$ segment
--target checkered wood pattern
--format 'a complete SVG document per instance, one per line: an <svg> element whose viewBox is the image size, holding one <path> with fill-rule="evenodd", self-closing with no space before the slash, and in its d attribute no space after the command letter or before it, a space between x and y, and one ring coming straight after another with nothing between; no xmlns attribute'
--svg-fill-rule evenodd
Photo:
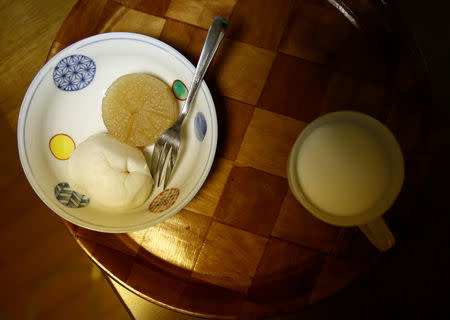
<svg viewBox="0 0 450 320"><path fill-rule="evenodd" d="M428 101L420 55L411 47L400 25L390 24L392 34L382 33L379 24L370 29L374 22L380 24L394 13L389 9L378 13L379 6L367 7L367 1L347 1L361 17L362 31L356 29L325 0L290 0L270 1L248 0L115 0L78 1L62 26L50 51L49 58L67 45L97 33L113 31L135 32L158 38L177 49L195 64L199 56L209 23L217 14L230 19L230 28L205 79L213 94L219 120L219 143L215 162L207 180L197 196L179 213L165 222L145 230L128 234L105 234L91 231L66 223L75 238L96 262L117 279L152 300L177 309L212 317L253 318L297 310L330 295L346 286L376 262L380 256L357 228L338 228L321 222L308 213L295 199L289 189L286 177L286 164L289 152L296 138L307 124L322 114L345 109L362 111L386 123L400 141L406 161L406 180L400 197L386 217L396 235L401 236L403 218L412 216L429 154L425 113ZM393 42L391 36L402 37L403 41ZM380 18L370 20L370 14Z"/></svg>

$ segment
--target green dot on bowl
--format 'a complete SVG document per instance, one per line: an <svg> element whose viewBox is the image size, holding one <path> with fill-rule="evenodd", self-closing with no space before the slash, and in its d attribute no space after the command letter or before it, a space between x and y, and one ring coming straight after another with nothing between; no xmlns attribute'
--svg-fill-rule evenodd
<svg viewBox="0 0 450 320"><path fill-rule="evenodd" d="M184 100L186 99L188 94L188 90L184 83L180 80L179 81L178 79L173 82L172 89L174 96L179 100Z"/></svg>

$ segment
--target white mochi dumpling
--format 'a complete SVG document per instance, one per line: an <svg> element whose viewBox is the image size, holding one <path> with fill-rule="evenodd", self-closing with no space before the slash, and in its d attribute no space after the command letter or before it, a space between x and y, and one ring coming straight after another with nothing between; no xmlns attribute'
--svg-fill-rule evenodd
<svg viewBox="0 0 450 320"><path fill-rule="evenodd" d="M125 209L129 209L137 207L143 203L148 197L152 188L153 180L143 153L138 149L121 142L110 135L105 133L100 133L92 136L80 143L72 154L69 160L69 171L70 183L77 191L85 193L90 199L91 203L110 208Z"/></svg>

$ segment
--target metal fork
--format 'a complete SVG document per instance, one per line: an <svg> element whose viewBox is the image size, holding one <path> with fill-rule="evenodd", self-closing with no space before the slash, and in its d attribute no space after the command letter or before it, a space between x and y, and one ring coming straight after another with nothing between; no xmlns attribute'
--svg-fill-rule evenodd
<svg viewBox="0 0 450 320"><path fill-rule="evenodd" d="M207 36L203 47L200 56L194 75L190 90L181 111L175 124L163 133L159 138L155 144L152 156L151 165L151 173L154 178L156 186L159 187L164 173L164 181L163 188L165 189L171 175L177 159L181 143L180 133L183 122L190 111L191 105L201 84L207 69L215 54L219 45L225 34L228 25L228 21L221 17L215 17L209 28Z"/></svg>

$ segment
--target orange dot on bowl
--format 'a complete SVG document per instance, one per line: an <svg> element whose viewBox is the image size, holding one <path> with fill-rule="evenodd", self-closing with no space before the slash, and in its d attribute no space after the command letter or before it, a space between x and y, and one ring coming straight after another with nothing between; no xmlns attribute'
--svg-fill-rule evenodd
<svg viewBox="0 0 450 320"><path fill-rule="evenodd" d="M60 160L66 160L68 159L75 148L75 144L72 138L69 136L65 134L57 134L51 138L49 142L49 146L50 150L54 157Z"/></svg>

